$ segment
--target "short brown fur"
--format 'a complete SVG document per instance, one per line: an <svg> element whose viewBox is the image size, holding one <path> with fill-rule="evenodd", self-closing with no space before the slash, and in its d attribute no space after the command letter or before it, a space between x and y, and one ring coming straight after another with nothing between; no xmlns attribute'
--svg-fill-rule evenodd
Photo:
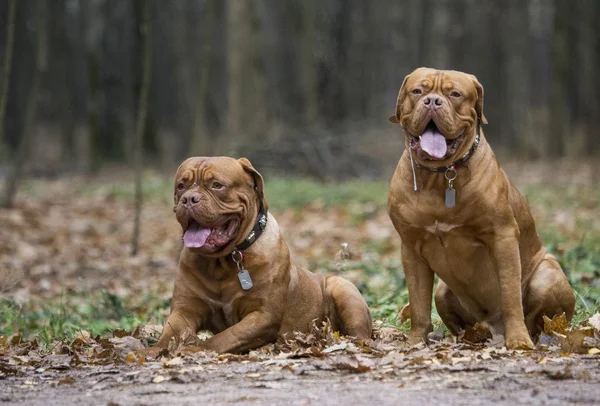
<svg viewBox="0 0 600 406"><path fill-rule="evenodd" d="M239 215L241 219L239 230L230 243L216 250L184 247L180 256L179 268L175 283L170 314L156 347L141 352L154 357L163 348L167 347L171 339L203 329L209 330L215 335L188 351L213 350L220 353L246 351L275 341L279 335L295 331L308 332L314 324L329 319L334 330L365 340L370 340L372 325L371 315L366 303L354 285L339 276L326 277L304 270L293 263L286 243L281 235L275 218L269 214L267 226L261 237L245 251L245 267L251 275L253 287L246 291L241 288L237 268L229 255L235 246L241 243L253 227L259 210L259 202L268 207L264 194L263 179L247 159L197 157L186 160L178 169L175 184L174 211L184 230L190 215L196 214L217 223L226 216ZM200 193L200 202L192 210L181 204L183 196L190 193ZM220 190L213 190L210 186L215 180L224 185Z"/></svg>
<svg viewBox="0 0 600 406"><path fill-rule="evenodd" d="M445 190L449 185L443 174L426 169L448 166L462 157L473 145L479 123L487 123L483 114L483 88L474 76L460 72L420 68L407 76L399 92L396 111L389 121L401 124L406 134L406 147L391 182L387 212L402 240L402 262L408 285L411 317L410 343L424 342L431 329L431 308L434 273L440 278L435 294L436 307L443 321L453 334L458 335L465 326L480 322L486 322L495 333L504 334L506 346L510 348L531 348L533 344L530 336L539 333L543 327L542 315L552 316L565 312L568 320L573 316L575 300L573 292L559 264L544 248L536 231L533 217L524 199L500 167L482 131L478 148L464 167L458 168L454 187L457 194L455 208L447 208L444 202ZM409 156L411 135L421 134L431 118L447 140L452 140L464 134L465 138L454 153L439 160L430 159L421 151L413 152L418 190L414 191L413 176ZM424 105L424 97L431 94L442 97L442 105L433 112Z"/></svg>

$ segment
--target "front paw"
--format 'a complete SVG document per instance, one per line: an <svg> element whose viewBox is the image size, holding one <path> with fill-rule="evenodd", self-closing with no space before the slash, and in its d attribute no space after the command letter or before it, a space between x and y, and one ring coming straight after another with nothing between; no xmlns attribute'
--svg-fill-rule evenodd
<svg viewBox="0 0 600 406"><path fill-rule="evenodd" d="M151 359L157 359L162 355L166 355L168 354L168 350L164 348L156 346L148 348L147 348L140 350L135 351L135 352L138 356L146 358L147 357Z"/></svg>
<svg viewBox="0 0 600 406"><path fill-rule="evenodd" d="M532 341L527 332L516 335L507 335L505 339L505 345L508 349L519 350L530 350L534 348L534 345Z"/></svg>
<svg viewBox="0 0 600 406"><path fill-rule="evenodd" d="M406 343L410 346L411 346L423 343L423 344L427 344L427 333L415 332L416 333L410 332L407 338L407 339Z"/></svg>
<svg viewBox="0 0 600 406"><path fill-rule="evenodd" d="M180 351L177 351L178 354L183 355L189 355L208 350L205 347L201 346L185 346L187 347L183 347Z"/></svg>

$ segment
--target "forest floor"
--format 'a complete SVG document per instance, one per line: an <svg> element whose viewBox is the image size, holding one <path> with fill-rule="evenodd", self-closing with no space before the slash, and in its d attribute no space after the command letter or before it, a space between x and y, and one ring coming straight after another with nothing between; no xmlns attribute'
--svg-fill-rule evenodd
<svg viewBox="0 0 600 406"><path fill-rule="evenodd" d="M454 404L600 404L600 190L572 171L554 171L549 182L548 171L533 172L509 167L508 171L532 208L543 243L557 256L577 295L577 312L570 326L559 318L548 322L533 351L506 351L500 338L476 328L459 339L448 335L434 310L435 329L429 346L407 347L404 341L410 322L398 314L408 299L399 256L400 242L386 214L387 182L358 181L347 183L321 184L306 180L266 176L267 197L296 261L312 271L341 274L355 283L368 301L376 322L375 340L371 346L354 343L325 328L306 335L295 336L244 355L197 354L178 357L175 350L158 361L140 360L131 351L153 343L168 312L181 236L172 213L171 178L146 173L140 255L129 256L133 211L131 180L121 172L108 172L91 179L77 177L24 182L15 208L0 213L0 404L184 404L199 403L308 404L418 404L443 401Z"/></svg>

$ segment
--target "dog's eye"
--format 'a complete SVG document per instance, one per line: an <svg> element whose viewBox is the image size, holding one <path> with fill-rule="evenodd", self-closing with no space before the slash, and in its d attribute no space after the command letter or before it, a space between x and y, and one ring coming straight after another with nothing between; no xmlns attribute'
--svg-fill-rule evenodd
<svg viewBox="0 0 600 406"><path fill-rule="evenodd" d="M187 188L186 187L185 183L181 182L177 184L177 189L178 191L182 191Z"/></svg>
<svg viewBox="0 0 600 406"><path fill-rule="evenodd" d="M412 94L418 95L422 94L422 93L421 89L413 89L412 92Z"/></svg>
<svg viewBox="0 0 600 406"><path fill-rule="evenodd" d="M223 188L223 185L220 183L215 181L215 182L212 183L211 187L214 189L218 190Z"/></svg>
<svg viewBox="0 0 600 406"><path fill-rule="evenodd" d="M452 97L460 97L461 95L460 93L456 91L452 91L450 95Z"/></svg>

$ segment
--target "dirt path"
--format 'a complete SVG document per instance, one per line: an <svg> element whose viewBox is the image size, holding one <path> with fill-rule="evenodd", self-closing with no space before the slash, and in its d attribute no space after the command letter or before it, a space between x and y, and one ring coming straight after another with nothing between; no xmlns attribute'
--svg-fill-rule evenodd
<svg viewBox="0 0 600 406"><path fill-rule="evenodd" d="M177 359L169 365L161 362L147 362L143 365L93 366L60 369L30 368L15 376L9 376L0 381L0 403L11 405L66 405L70 404L171 405L232 403L237 404L292 404L357 405L466 404L470 405L507 404L540 404L555 405L600 403L600 357L590 355L552 358L513 355L509 358L480 360L457 357L448 364L419 363L419 357L411 357L405 366L399 353L391 353L382 359L374 361L360 356L337 355L325 358L275 359L263 361L216 359L206 364L207 360ZM362 373L358 372L361 368L369 371Z"/></svg>

